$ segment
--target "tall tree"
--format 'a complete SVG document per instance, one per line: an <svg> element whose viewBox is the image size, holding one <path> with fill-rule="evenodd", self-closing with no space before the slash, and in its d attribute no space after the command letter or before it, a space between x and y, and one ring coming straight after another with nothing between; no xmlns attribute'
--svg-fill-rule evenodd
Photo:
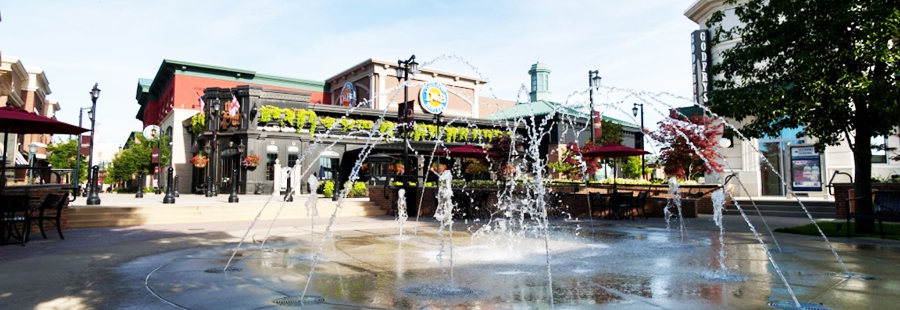
<svg viewBox="0 0 900 310"><path fill-rule="evenodd" d="M130 181L133 175L142 172L146 175L152 173L155 164L151 164L151 149L162 145L160 155L161 167L167 167L170 159L170 153L166 137L164 136L157 140L149 140L138 134L138 141L129 148L124 150L113 160L108 177L115 181Z"/></svg>
<svg viewBox="0 0 900 310"><path fill-rule="evenodd" d="M715 160L720 157L713 142L717 136L722 135L721 124L715 125L708 117L700 116L687 119L681 118L668 118L658 123L658 130L648 133L650 137L665 146L660 149L659 160L664 166L664 172L669 175L673 175L683 179L693 180L712 171L722 172L722 164Z"/></svg>
<svg viewBox="0 0 900 310"><path fill-rule="evenodd" d="M70 139L65 141L53 143L47 146L49 153L47 160L54 169L72 169L76 168L77 164L78 143L77 139ZM87 156L83 156L81 159L81 164L78 173L79 178L78 183L81 183L87 179Z"/></svg>
<svg viewBox="0 0 900 310"><path fill-rule="evenodd" d="M736 5L734 13L743 25L726 28L722 11L715 13L706 25L713 30L712 45L736 39L735 46L721 53L721 62L711 67L711 75L724 77L715 81L710 96L713 110L721 115L748 122L740 131L752 137L777 134L781 129L802 127L801 136L815 137L815 148L821 152L827 146L847 142L854 154L856 194L861 195L871 192L871 175L872 137L894 133L900 117L898 74L900 70L900 0L743 0L725 0L729 5ZM861 199L857 205L858 212L872 212L871 200ZM861 220L856 227L861 231L873 231L873 220Z"/></svg>

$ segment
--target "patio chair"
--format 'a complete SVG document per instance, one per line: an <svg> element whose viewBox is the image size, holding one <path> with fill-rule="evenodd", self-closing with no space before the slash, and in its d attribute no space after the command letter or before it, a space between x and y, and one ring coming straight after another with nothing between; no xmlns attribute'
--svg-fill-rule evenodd
<svg viewBox="0 0 900 310"><path fill-rule="evenodd" d="M39 207L39 214L32 220L37 220L37 224L44 239L47 239L44 229L44 221L46 220L54 224L59 235L60 239L64 239L60 224L61 222L62 210L66 203L69 195L67 191L64 195L50 194L43 200Z"/></svg>
<svg viewBox="0 0 900 310"><path fill-rule="evenodd" d="M642 218L647 219L649 218L646 214L645 210L645 206L646 198L648 194L648 191L642 191L634 198L634 202L633 205L636 209L635 208L635 212L639 212L638 218L644 217Z"/></svg>
<svg viewBox="0 0 900 310"><path fill-rule="evenodd" d="M30 204L30 197L27 195L5 195L0 202L0 230L0 242L7 243L10 237L14 237L20 240L23 247L28 239L32 218L33 220L33 210Z"/></svg>
<svg viewBox="0 0 900 310"><path fill-rule="evenodd" d="M610 197L610 205L612 212L616 219L624 219L627 217L631 217L632 221L634 218L632 210L634 201L634 197L633 192L619 192Z"/></svg>

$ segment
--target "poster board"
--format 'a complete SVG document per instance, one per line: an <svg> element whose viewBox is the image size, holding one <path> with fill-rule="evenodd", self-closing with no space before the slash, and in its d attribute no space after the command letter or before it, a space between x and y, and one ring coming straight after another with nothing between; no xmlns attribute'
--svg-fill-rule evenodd
<svg viewBox="0 0 900 310"><path fill-rule="evenodd" d="M791 173L791 180L792 190L798 192L819 192L823 190L822 183L822 170L821 155L817 152L813 146L791 146L790 150L791 156L790 165Z"/></svg>

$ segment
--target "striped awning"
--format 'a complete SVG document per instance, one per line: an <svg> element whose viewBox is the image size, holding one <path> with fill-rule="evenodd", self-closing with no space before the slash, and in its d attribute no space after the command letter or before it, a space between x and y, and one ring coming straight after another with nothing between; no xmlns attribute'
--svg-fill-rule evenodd
<svg viewBox="0 0 900 310"><path fill-rule="evenodd" d="M20 153L22 152L16 152L15 160L15 164L18 165L28 165L28 160Z"/></svg>

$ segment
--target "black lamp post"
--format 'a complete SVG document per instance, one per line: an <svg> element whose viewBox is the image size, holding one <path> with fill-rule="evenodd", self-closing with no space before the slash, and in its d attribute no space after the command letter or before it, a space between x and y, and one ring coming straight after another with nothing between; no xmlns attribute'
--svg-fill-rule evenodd
<svg viewBox="0 0 900 310"><path fill-rule="evenodd" d="M231 180L232 186L231 193L228 200L229 203L236 203L240 201L237 194L238 190L237 184L238 182L238 170L240 166L240 161L241 153L243 145L241 144L234 148L234 156L232 173Z"/></svg>
<svg viewBox="0 0 900 310"><path fill-rule="evenodd" d="M215 151L217 140L216 142L218 127L218 113L220 108L219 104L220 102L217 98L215 102L211 103L209 108L212 116L208 119L212 121L210 125L213 135L212 141L207 142L208 144L206 150L210 161L207 166L207 175L206 190L205 197L211 197L216 196L216 192L214 186L214 173L215 157L212 151Z"/></svg>
<svg viewBox="0 0 900 310"><path fill-rule="evenodd" d="M98 83L96 82L90 93L92 101L91 113L89 115L92 122L91 129L91 138L89 160L88 167L93 167L93 152L96 136L95 128L96 120L96 103L101 91L98 87ZM97 173L98 169L92 169L91 173L89 173L90 182L88 196L86 203L88 205L99 205L101 202L96 187L96 182L98 177Z"/></svg>
<svg viewBox="0 0 900 310"><path fill-rule="evenodd" d="M210 169L211 164L209 160L211 148L211 142L207 141L205 147L204 145L204 150L207 157L207 164L208 165L204 166L206 183L205 188L205 192L204 190L205 197L212 197L210 184L211 180L210 172L211 168Z"/></svg>
<svg viewBox="0 0 900 310"><path fill-rule="evenodd" d="M408 81L411 73L413 77L418 68L418 64L415 60L415 55L412 55L407 61L398 60L398 66L396 70L397 77L400 82L405 81L407 82L404 86L404 93L403 110L401 114L403 118L404 133L403 137L404 141L404 170L402 179L404 188L408 185L408 176L411 171L408 146L409 131L412 129L409 121L410 115L407 115L410 107L408 107Z"/></svg>
<svg viewBox="0 0 900 310"><path fill-rule="evenodd" d="M590 106L589 117L591 129L590 132L591 141L593 142L600 137L595 137L595 133L594 124L595 124L594 115L593 90L599 86L602 78L599 75L599 70L589 70L589 94Z"/></svg>
<svg viewBox="0 0 900 310"><path fill-rule="evenodd" d="M401 178L404 188L409 187L409 176L412 171L412 166L409 155L409 145L408 141L410 132L412 128L410 119L412 116L408 114L411 108L408 98L408 81L411 74L414 76L418 69L418 64L415 60L415 55L412 55L407 61L398 60L398 66L396 70L398 81L407 81L404 85L404 92L403 111L401 112L404 129L403 133L404 147L404 170ZM408 193L407 197L407 205L411 205L410 202L415 202L414 191L405 191Z"/></svg>
<svg viewBox="0 0 900 310"><path fill-rule="evenodd" d="M143 190L144 186L145 176L143 172L139 172L138 174L137 191L135 198L143 198Z"/></svg>
<svg viewBox="0 0 900 310"><path fill-rule="evenodd" d="M640 149L644 150L644 122L643 103L634 103L633 112L634 116L638 116L639 111L640 113ZM641 177L643 180L644 174L645 164L644 160L644 156L642 153L641 158Z"/></svg>

